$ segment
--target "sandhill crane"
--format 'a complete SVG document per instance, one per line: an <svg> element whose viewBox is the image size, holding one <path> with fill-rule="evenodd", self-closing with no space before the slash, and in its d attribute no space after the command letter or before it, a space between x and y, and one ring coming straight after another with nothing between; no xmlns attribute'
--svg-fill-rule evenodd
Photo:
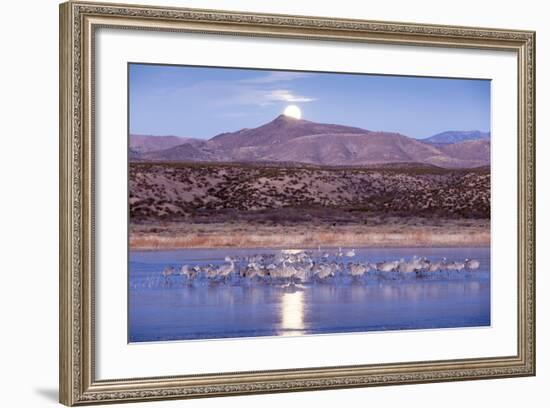
<svg viewBox="0 0 550 408"><path fill-rule="evenodd" d="M349 268L351 276L356 277L360 277L364 275L368 270L368 266L364 264L356 263L351 263Z"/></svg>
<svg viewBox="0 0 550 408"><path fill-rule="evenodd" d="M465 268L469 270L474 270L479 268L480 267L480 263L478 260L472 259L466 259L464 265L465 263Z"/></svg>
<svg viewBox="0 0 550 408"><path fill-rule="evenodd" d="M235 269L235 264L233 258L227 256L224 260L230 264L225 264L219 267L217 271L217 273L221 278L226 279Z"/></svg>
<svg viewBox="0 0 550 408"><path fill-rule="evenodd" d="M451 271L455 271L459 272L465 268L465 264L462 262L453 262L446 265L447 269Z"/></svg>
<svg viewBox="0 0 550 408"><path fill-rule="evenodd" d="M285 279L291 279L298 273L299 269L292 265L287 264L288 262L293 263L290 261L285 261L284 260L283 265L281 272L282 272L282 277Z"/></svg>
<svg viewBox="0 0 550 408"><path fill-rule="evenodd" d="M283 278L285 273L284 268L282 263L276 263L274 264L270 264L266 269L266 275L272 278L273 279L279 279Z"/></svg>
<svg viewBox="0 0 550 408"><path fill-rule="evenodd" d="M395 270L398 266L399 265L399 261L383 261L385 262L377 263L376 265L376 269L381 272L391 272Z"/></svg>
<svg viewBox="0 0 550 408"><path fill-rule="evenodd" d="M192 268L188 265L182 265L179 273L181 276L185 276L188 280L190 280L194 279L197 275L199 271L197 267Z"/></svg>
<svg viewBox="0 0 550 408"><path fill-rule="evenodd" d="M441 262L436 262L432 263L428 266L427 271L431 273L434 273L441 270L442 269L441 264Z"/></svg>
<svg viewBox="0 0 550 408"><path fill-rule="evenodd" d="M293 278L297 279L301 282L303 283L304 282L307 280L307 273L305 269L303 268L297 268L295 274L294 272Z"/></svg>
<svg viewBox="0 0 550 408"><path fill-rule="evenodd" d="M264 277L265 273L265 272L264 268L260 265L256 263L249 263L241 275L241 276L252 279L253 278L257 276L260 277Z"/></svg>
<svg viewBox="0 0 550 408"><path fill-rule="evenodd" d="M312 270L314 277L319 278L317 279L323 280L331 276L334 274L330 266L326 264L322 263L320 264L314 265L313 269Z"/></svg>
<svg viewBox="0 0 550 408"><path fill-rule="evenodd" d="M162 274L165 279L167 279L175 273L175 269L172 265L168 265L163 269Z"/></svg>
<svg viewBox="0 0 550 408"><path fill-rule="evenodd" d="M207 265L207 266L203 268L203 271L206 276L206 278L212 280L217 278L218 274L218 272L216 268L212 265Z"/></svg>
<svg viewBox="0 0 550 408"><path fill-rule="evenodd" d="M256 276L256 270L250 265L252 264L248 264L245 268L240 270L239 275L244 278L251 278L255 276Z"/></svg>
<svg viewBox="0 0 550 408"><path fill-rule="evenodd" d="M397 269L401 272L407 274L415 272L419 268L418 263L413 260L414 261L408 262L405 261L399 262Z"/></svg>

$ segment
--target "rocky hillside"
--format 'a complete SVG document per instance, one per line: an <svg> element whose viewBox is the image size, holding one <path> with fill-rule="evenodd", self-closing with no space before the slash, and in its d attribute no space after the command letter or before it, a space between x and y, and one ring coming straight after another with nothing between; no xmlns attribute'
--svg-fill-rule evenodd
<svg viewBox="0 0 550 408"><path fill-rule="evenodd" d="M129 203L132 222L150 220L199 219L205 222L225 222L239 218L266 219L281 223L292 220L296 222L307 221L314 219L342 223L373 215L412 217L471 218L490 218L490 173L488 167L466 170L450 170L427 166L404 165L382 166L377 169L330 167L261 165L172 163L131 163L129 180L130 194Z"/></svg>

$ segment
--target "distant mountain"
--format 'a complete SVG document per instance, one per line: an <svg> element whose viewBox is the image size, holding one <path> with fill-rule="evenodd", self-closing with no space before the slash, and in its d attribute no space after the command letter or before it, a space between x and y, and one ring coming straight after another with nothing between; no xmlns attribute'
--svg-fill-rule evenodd
<svg viewBox="0 0 550 408"><path fill-rule="evenodd" d="M490 132L483 132L475 130L476 131L448 131L440 133L421 140L430 143L440 143L444 144L457 143L472 140L490 140Z"/></svg>
<svg viewBox="0 0 550 408"><path fill-rule="evenodd" d="M283 115L279 115L276 119L266 124L256 128L250 129L243 129L239 131L231 133L221 133L210 140L217 145L225 149L241 148L251 146L270 146L285 143L299 137L318 134L364 133L369 131L360 128L331 124L325 124L317 123L301 119L296 119Z"/></svg>
<svg viewBox="0 0 550 408"><path fill-rule="evenodd" d="M437 148L450 156L460 160L480 161L481 162L485 161L488 163L490 156L490 141L487 139L482 139L478 140L468 140L463 142L448 144L442 144Z"/></svg>
<svg viewBox="0 0 550 408"><path fill-rule="evenodd" d="M166 161L219 161L218 155L214 152L211 152L204 148L206 143L202 140L200 144L185 143L166 149L141 154L141 160Z"/></svg>
<svg viewBox="0 0 550 408"><path fill-rule="evenodd" d="M343 165L356 166L372 166L391 163L414 163L434 165L440 167L454 168L459 167L475 167L487 164L485 159L477 157L473 159L468 158L466 154L460 154L460 147L449 154L436 147L396 133L374 132L359 134L341 134L336 136L332 134L311 135L298 138L279 146L274 146L271 151L262 158L269 161L281 160L321 165L339 166ZM457 157L456 153L462 157Z"/></svg>
<svg viewBox="0 0 550 408"><path fill-rule="evenodd" d="M408 137L397 133L381 132L334 124L325 124L292 118L281 115L272 121L256 128L242 130L220 134L207 141L196 139L181 138L178 145L165 146L176 142L172 139L157 143L164 147L154 150L154 141L141 142L151 150L138 152L138 156L130 156L130 160L172 161L287 163L298 163L315 165L346 166L377 166L395 163L412 163L449 168L467 168L488 165L490 161L490 148L489 139L459 142L454 144L432 143ZM136 151L135 144L129 147Z"/></svg>
<svg viewBox="0 0 550 408"><path fill-rule="evenodd" d="M180 145L184 143L201 143L203 140L186 137L172 136L162 136L142 135L130 134L129 147L136 153L144 153L166 149Z"/></svg>

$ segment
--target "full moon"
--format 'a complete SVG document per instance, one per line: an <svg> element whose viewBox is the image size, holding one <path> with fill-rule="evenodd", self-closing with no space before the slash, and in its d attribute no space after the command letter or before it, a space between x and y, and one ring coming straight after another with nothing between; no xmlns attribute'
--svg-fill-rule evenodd
<svg viewBox="0 0 550 408"><path fill-rule="evenodd" d="M301 111L299 107L295 105L290 105L285 108L284 113L285 116L290 117L296 119L301 119L302 116Z"/></svg>

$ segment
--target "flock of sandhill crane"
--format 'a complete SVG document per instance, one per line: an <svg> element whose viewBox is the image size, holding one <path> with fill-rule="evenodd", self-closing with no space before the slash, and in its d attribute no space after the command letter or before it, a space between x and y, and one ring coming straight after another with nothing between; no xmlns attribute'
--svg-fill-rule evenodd
<svg viewBox="0 0 550 408"><path fill-rule="evenodd" d="M161 272L166 282L179 275L189 283L196 281L220 282L225 283L243 281L266 283L309 283L330 281L336 278L340 278L356 281L368 279L387 279L391 280L413 278L447 278L468 276L480 268L480 261L473 259L466 259L462 261L449 261L445 258L438 261L431 261L424 257L415 256L409 260L404 259L374 263L368 262L354 262L353 259L356 255L354 249L344 250L340 248L335 253L298 250L284 250L275 254L260 254L244 256L226 257L225 263L218 265L211 264L205 265L183 265L179 267L169 265Z"/></svg>

